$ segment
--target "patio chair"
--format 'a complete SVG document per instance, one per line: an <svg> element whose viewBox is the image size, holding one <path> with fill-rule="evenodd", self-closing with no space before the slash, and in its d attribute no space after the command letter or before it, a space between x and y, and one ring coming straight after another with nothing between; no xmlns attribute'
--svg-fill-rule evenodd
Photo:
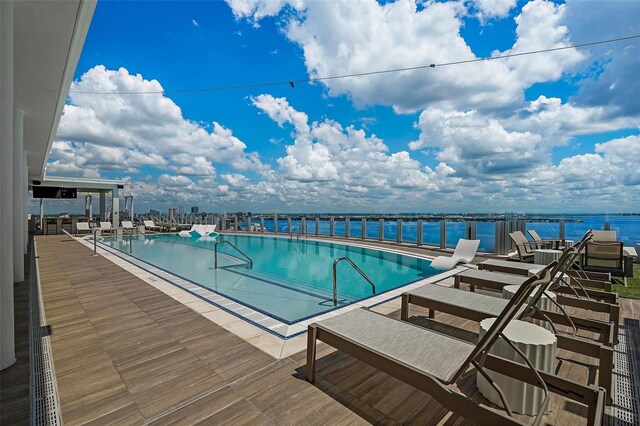
<svg viewBox="0 0 640 426"><path fill-rule="evenodd" d="M547 373L536 370L528 359L503 333L509 322L517 316L521 309L526 308L526 301L536 289L547 284L551 279L551 270L547 268L529 279L517 291L485 334L476 345L424 328L361 308L309 325L306 374L309 382L315 382L316 352L317 339L322 341L372 366L429 394L448 410L481 424L524 424L515 418L502 391L489 376L486 369L514 378L543 389L545 397L540 407L547 407L551 391L587 405L588 411L588 424L601 424L603 415L605 394L603 389L581 384ZM484 404L475 402L454 388L456 383L472 365L497 392L507 413L491 408ZM523 359L525 365L492 355L488 352L500 337ZM534 424L539 424L545 410L539 409Z"/></svg>
<svg viewBox="0 0 640 426"><path fill-rule="evenodd" d="M159 232L161 229L161 227L155 224L153 220L144 220L143 223L145 228L145 232L149 231L154 232Z"/></svg>
<svg viewBox="0 0 640 426"><path fill-rule="evenodd" d="M76 231L75 235L77 236L81 233L91 234L92 231L88 222L77 222L76 225Z"/></svg>
<svg viewBox="0 0 640 426"><path fill-rule="evenodd" d="M432 261L431 266L436 269L445 270L449 270L461 263L468 263L472 262L479 246L480 240L475 240L459 239L453 254L451 257L447 256L438 256Z"/></svg>
<svg viewBox="0 0 640 426"><path fill-rule="evenodd" d="M105 232L108 232L110 234L112 234L113 230L112 223L109 221L101 221L100 220L98 229L99 228L101 235L104 235Z"/></svg>
<svg viewBox="0 0 640 426"><path fill-rule="evenodd" d="M559 312L545 310L538 306L540 300L547 290L553 291L563 285L562 281L566 272L579 255L579 246L575 245L565 251L551 273L553 278L546 287L542 285L529 302L531 309L523 311L516 319L528 317L548 322L557 339L558 348L597 358L599 370L598 384L604 388L609 396L608 402L612 402L612 390L613 346L614 342L611 324L582 317L568 315L565 309L551 298L548 299L557 306ZM427 308L429 318L434 319L436 310L455 316L473 321L479 321L499 315L508 303L506 299L488 295L466 292L458 289L431 284L427 284L414 290L404 293L402 297L401 320L408 321L409 305L413 304ZM601 338L595 342L576 336L578 329L592 331L599 330ZM571 326L572 333L559 332L555 325Z"/></svg>
<svg viewBox="0 0 640 426"><path fill-rule="evenodd" d="M121 227L129 233L138 232L138 228L134 226L132 221L121 221Z"/></svg>
<svg viewBox="0 0 640 426"><path fill-rule="evenodd" d="M530 234L529 235L533 238L533 241L541 245L547 244L551 246L551 248L558 249L564 249L565 239L545 239L541 238L537 231L531 229L526 231Z"/></svg>
<svg viewBox="0 0 640 426"><path fill-rule="evenodd" d="M595 230L591 232L593 233L593 238L592 240L595 242L613 242L617 241L617 236L616 231L606 230Z"/></svg>
<svg viewBox="0 0 640 426"><path fill-rule="evenodd" d="M532 262L534 257L534 249L539 249L548 248L551 246L546 243L541 243L529 241L521 231L510 232L509 235L516 246L516 248L520 261L525 262Z"/></svg>
<svg viewBox="0 0 640 426"><path fill-rule="evenodd" d="M611 242L592 242L586 244L582 268L586 271L602 272L609 273L614 276L623 278L623 282L625 287L627 286L627 274L625 268L626 265L624 251L623 242L619 241Z"/></svg>

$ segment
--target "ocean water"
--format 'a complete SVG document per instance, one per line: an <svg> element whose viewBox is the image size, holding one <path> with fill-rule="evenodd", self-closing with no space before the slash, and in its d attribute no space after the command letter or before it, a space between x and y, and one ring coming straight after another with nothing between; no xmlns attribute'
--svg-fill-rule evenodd
<svg viewBox="0 0 640 426"><path fill-rule="evenodd" d="M578 240L589 229L603 229L606 221L610 222L610 229L616 231L618 239L624 242L625 246L634 246L640 242L640 216L592 215L536 215L535 218L527 219L526 225L527 229L534 229L544 238L557 238L559 234L559 223L539 220L560 219L565 219L565 239ZM477 236L480 241L480 251L492 252L495 248L495 222L477 222ZM446 247L455 247L459 238L464 238L466 230L465 222L447 222L446 229ZM425 222L423 224L423 244L439 246L440 242L440 222ZM402 221L402 241L412 243L417 242L417 222ZM382 232L384 240L397 241L398 229L396 220L385 221ZM365 238L379 240L380 232L378 220L367 221ZM350 237L362 237L362 220L350 220ZM334 224L334 236L345 236L345 222L336 220ZM321 235L329 235L330 225L328 220L320 220L317 232ZM278 232L287 232L288 224L286 219L279 219L277 226ZM315 234L315 220L306 220L307 234ZM274 220L265 218L264 224L267 231L274 231ZM292 227L295 234L300 226L300 221L292 219ZM259 220L253 219L253 223L259 224ZM245 223L240 225L247 227Z"/></svg>

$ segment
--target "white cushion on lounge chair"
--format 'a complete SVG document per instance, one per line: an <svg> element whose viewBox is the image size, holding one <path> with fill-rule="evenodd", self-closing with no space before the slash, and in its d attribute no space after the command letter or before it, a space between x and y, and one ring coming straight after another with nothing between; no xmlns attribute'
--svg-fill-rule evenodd
<svg viewBox="0 0 640 426"><path fill-rule="evenodd" d="M132 221L122 221L121 223L123 228L128 229L135 229L135 227L133 225Z"/></svg>
<svg viewBox="0 0 640 426"><path fill-rule="evenodd" d="M103 229L110 229L112 226L111 222L107 221L105 222L100 222L100 228Z"/></svg>
<svg viewBox="0 0 640 426"><path fill-rule="evenodd" d="M436 269L445 270L450 270L460 263L470 263L474 258L480 242L479 240L473 240L459 239L453 254L451 257L445 256L438 256L432 261L431 266Z"/></svg>

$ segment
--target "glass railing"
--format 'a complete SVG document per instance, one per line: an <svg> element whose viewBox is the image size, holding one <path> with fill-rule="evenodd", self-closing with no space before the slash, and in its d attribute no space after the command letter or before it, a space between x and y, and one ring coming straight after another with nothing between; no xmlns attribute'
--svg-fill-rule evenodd
<svg viewBox="0 0 640 426"><path fill-rule="evenodd" d="M561 215L532 219L525 222L525 230L534 230L543 238L559 238L561 233L560 219L564 221L564 239L578 241L588 229L603 230L607 221L611 230L617 232L617 238L624 242L625 246L633 246L640 243L640 216L618 216L604 215ZM486 221L476 221L476 238L480 240L479 251L491 253L496 250L496 222ZM446 248L454 248L460 238L465 238L467 234L467 221L447 221L445 225L446 229ZM440 247L441 222L422 220L422 245ZM402 219L402 234L401 242L407 244L418 244L418 221L414 218ZM330 236L330 220L326 218L318 221L317 226L315 218L306 219L306 235L315 235L318 226L317 235ZM398 219L384 219L383 226L383 240L390 242L398 242ZM380 219L367 219L366 224L366 240L380 240ZM362 239L362 219L356 218L349 221L349 238ZM333 236L341 238L346 237L346 220L334 219ZM289 222L287 218L282 219L279 215L277 225L278 233L287 233L289 229ZM263 220L265 232L274 232L274 222L273 217L264 216ZM301 226L301 217L292 217L291 228L293 233L297 233ZM250 221L257 226L261 223L261 219L253 217ZM243 229L247 227L247 221L237 222ZM525 232L528 239L532 238ZM233 224L233 218L229 218Z"/></svg>
<svg viewBox="0 0 640 426"><path fill-rule="evenodd" d="M446 248L455 248L460 238L466 238L466 222L446 222Z"/></svg>
<svg viewBox="0 0 640 426"><path fill-rule="evenodd" d="M423 245L440 246L440 222L423 221Z"/></svg>
<svg viewBox="0 0 640 426"><path fill-rule="evenodd" d="M542 239L555 239L559 237L560 233L560 226L558 222L543 222L526 222L526 226L525 231L530 229L536 231ZM530 235L526 231L525 234L529 239L531 239Z"/></svg>

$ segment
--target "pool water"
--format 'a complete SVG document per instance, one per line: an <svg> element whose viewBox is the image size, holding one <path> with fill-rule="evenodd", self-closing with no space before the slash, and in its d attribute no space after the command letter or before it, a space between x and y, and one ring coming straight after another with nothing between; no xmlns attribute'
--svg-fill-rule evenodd
<svg viewBox="0 0 640 426"><path fill-rule="evenodd" d="M335 258L348 257L376 284L376 295L440 273L432 267L429 260L366 248L318 241L255 236L222 235L218 237L185 238L174 234L132 236L130 248L129 237L104 237L101 242L141 260L172 273L279 320L289 324L335 309L333 301L333 279L332 268ZM337 268L338 308L372 296L372 287L346 262L340 262ZM238 247L252 260L252 264L230 245L221 241L227 241ZM214 249L216 242L221 242L218 246L218 269L214 269Z"/></svg>

